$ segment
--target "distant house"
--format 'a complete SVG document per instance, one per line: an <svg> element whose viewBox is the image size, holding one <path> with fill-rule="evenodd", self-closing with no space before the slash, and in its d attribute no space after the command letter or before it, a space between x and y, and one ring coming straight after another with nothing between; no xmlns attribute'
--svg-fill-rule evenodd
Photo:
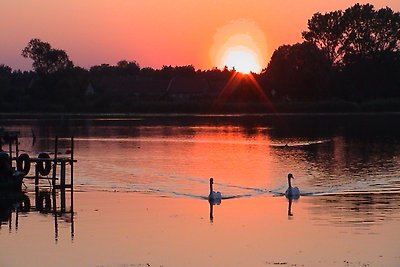
<svg viewBox="0 0 400 267"><path fill-rule="evenodd" d="M28 88L29 89L33 88L35 84L36 80L36 76L32 77L32 78L29 83Z"/></svg>
<svg viewBox="0 0 400 267"><path fill-rule="evenodd" d="M138 99L157 100L158 100L163 97L165 93L165 89L168 85L169 80L165 79L161 79L145 78L142 77L136 81L134 90L134 94Z"/></svg>
<svg viewBox="0 0 400 267"><path fill-rule="evenodd" d="M198 99L203 97L208 94L210 87L208 80L195 77L173 77L169 82L165 92L164 98L172 100L181 100Z"/></svg>
<svg viewBox="0 0 400 267"><path fill-rule="evenodd" d="M135 76L128 76L110 75L108 76L102 76L92 77L91 81L91 85L88 84L86 92L90 94L90 86L92 86L94 90L94 94L104 94L110 96L115 96L125 100L130 99L138 99L157 100L161 98L165 93L165 89L168 84L168 80L164 79L159 79L143 78Z"/></svg>
<svg viewBox="0 0 400 267"><path fill-rule="evenodd" d="M112 75L108 76L98 76L92 77L85 90L85 96L102 95L119 98L122 100L144 100L157 101L161 99L170 100L183 100L210 99L218 96L224 86L225 82L221 81L210 81L201 77L175 77L171 79L129 76L121 76Z"/></svg>
<svg viewBox="0 0 400 267"><path fill-rule="evenodd" d="M95 93L95 91L92 83L90 82L89 82L87 87L85 91L85 96L90 97L88 96L93 96Z"/></svg>

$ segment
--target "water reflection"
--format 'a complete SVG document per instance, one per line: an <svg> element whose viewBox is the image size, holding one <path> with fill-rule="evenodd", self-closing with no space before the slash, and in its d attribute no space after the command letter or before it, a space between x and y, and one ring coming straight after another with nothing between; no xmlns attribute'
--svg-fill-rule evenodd
<svg viewBox="0 0 400 267"><path fill-rule="evenodd" d="M312 204L309 208L314 221L320 224L324 224L328 223L338 226L351 226L368 229L370 226L379 224L386 220L398 220L400 217L400 195L396 193L379 193L375 194L367 193L361 193L359 194L351 194L335 195L316 197L310 197L302 199Z"/></svg>
<svg viewBox="0 0 400 267"><path fill-rule="evenodd" d="M16 231L18 228L18 214L21 212L25 213L29 212L31 206L29 197L25 194L21 193L10 194L6 194L3 193L0 200L0 226L5 223L9 223L9 228L11 229L13 213L16 212L15 221L15 225Z"/></svg>
<svg viewBox="0 0 400 267"><path fill-rule="evenodd" d="M54 238L57 243L59 236L59 224L60 218L62 222L70 224L70 235L72 241L75 235L74 224L74 213L72 209L68 210L62 209L56 206L51 207L52 200L51 199L51 194L43 194L43 190L40 196L34 196L35 201L32 203L37 203L34 205L32 205L31 199L28 194L22 192L20 193L15 193L11 195L2 195L0 203L0 231L2 225L8 224L10 232L14 224L15 226L15 230L18 231L19 222L19 218L20 214L23 214L28 217L30 213L35 212L43 215L52 214L54 221ZM15 218L14 221L16 221L13 224L13 217Z"/></svg>
<svg viewBox="0 0 400 267"><path fill-rule="evenodd" d="M300 195L295 195L297 196L286 196L286 198L288 201L288 215L289 217L293 216L292 207L293 201L296 202L297 202L300 197Z"/></svg>
<svg viewBox="0 0 400 267"><path fill-rule="evenodd" d="M114 191L148 193L159 196L198 198L205 195L206 177L218 177L218 188L227 196L257 197L270 192L284 192L287 172L296 173L296 183L306 195L340 195L360 192L365 193L400 192L400 126L394 122L399 120L400 114L341 114L335 115L321 114L279 115L236 115L232 116L184 115L151 115L63 116L32 117L27 119L0 118L0 124L21 131L21 147L31 151L51 149L54 145L50 137L75 135L78 159L82 167L76 170L76 190L81 191ZM371 213L387 212L381 204L373 203ZM31 127L34 131L37 140L32 147ZM288 214L293 214L292 205L289 201ZM340 208L341 202L331 202ZM313 205L320 206L316 200ZM61 142L68 141L61 138Z"/></svg>
<svg viewBox="0 0 400 267"><path fill-rule="evenodd" d="M214 205L220 205L221 203L221 199L210 199L208 200L209 204L209 218L211 223L215 222L214 221Z"/></svg>
<svg viewBox="0 0 400 267"><path fill-rule="evenodd" d="M288 216L293 216L292 209L292 205L293 199L292 198L288 198Z"/></svg>

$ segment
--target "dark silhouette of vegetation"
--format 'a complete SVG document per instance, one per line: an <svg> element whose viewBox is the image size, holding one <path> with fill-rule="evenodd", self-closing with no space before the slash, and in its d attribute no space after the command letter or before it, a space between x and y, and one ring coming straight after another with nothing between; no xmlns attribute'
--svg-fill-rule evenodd
<svg viewBox="0 0 400 267"><path fill-rule="evenodd" d="M90 72L95 75L139 75L141 70L139 65L136 61L132 61L122 60L118 62L116 66L112 66L108 64L104 64L96 66L94 66L90 68Z"/></svg>
<svg viewBox="0 0 400 267"><path fill-rule="evenodd" d="M328 59L323 52L316 47L313 43L305 42L292 45L284 45L278 48L273 54L270 62L265 72L265 87L270 89L270 95L275 99L286 99L288 100L292 98L305 100L306 99L315 100L325 98L329 95L328 87L331 75L331 65Z"/></svg>
<svg viewBox="0 0 400 267"><path fill-rule="evenodd" d="M347 9L329 12L325 14L315 13L308 22L308 30L302 33L305 43L281 46L275 51L267 68L263 75L264 87L271 92L276 99L305 100L323 99L336 101L340 100L358 102L400 97L400 13L392 11L389 7L375 10L373 5L367 4L363 5L357 4Z"/></svg>
<svg viewBox="0 0 400 267"><path fill-rule="evenodd" d="M325 14L317 13L308 21L308 31L303 32L302 35L305 40L313 43L327 54L333 64L351 64L360 59L376 57L383 53L396 52L400 51L400 13L394 11L387 7L378 10L374 10L374 6L370 4L361 5L357 4L343 11L337 11L329 12Z"/></svg>
<svg viewBox="0 0 400 267"><path fill-rule="evenodd" d="M53 73L69 69L73 67L73 63L69 60L68 56L65 51L57 49L53 49L49 43L41 41L40 39L32 39L28 44L22 51L22 56L34 60L32 65L35 72L42 74L46 74Z"/></svg>
<svg viewBox="0 0 400 267"><path fill-rule="evenodd" d="M64 50L54 49L49 43L33 38L21 52L24 57L32 59L32 71L22 72L0 64L0 111L5 112L262 112L331 111L400 111L400 14L387 7L375 10L373 5L367 4L363 5L357 4L343 11L339 10L322 14L316 12L308 22L308 29L301 34L305 42L281 46L275 50L268 65L261 74L242 75L233 70L224 69L196 70L193 65L181 66L170 66L166 65L159 69L147 67L141 68L137 61L121 60L114 65L104 64L93 66L88 70L75 66Z"/></svg>

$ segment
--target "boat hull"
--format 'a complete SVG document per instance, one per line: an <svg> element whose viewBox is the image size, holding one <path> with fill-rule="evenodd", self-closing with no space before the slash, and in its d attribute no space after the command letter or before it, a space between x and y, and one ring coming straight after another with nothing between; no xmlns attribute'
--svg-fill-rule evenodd
<svg viewBox="0 0 400 267"><path fill-rule="evenodd" d="M5 176L0 177L0 194L13 193L22 191L23 173L17 171L13 173L13 174Z"/></svg>

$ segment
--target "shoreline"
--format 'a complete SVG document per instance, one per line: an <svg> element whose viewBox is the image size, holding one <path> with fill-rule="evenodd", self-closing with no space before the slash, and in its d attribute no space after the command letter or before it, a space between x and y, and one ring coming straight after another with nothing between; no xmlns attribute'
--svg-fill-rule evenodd
<svg viewBox="0 0 400 267"><path fill-rule="evenodd" d="M265 117L288 116L360 116L395 115L400 115L400 111L387 111L377 112L368 111L364 112L292 112L262 113L190 113L141 113L131 112L123 113L125 112L117 113L96 113L90 112L86 113L72 112L25 112L27 113L21 112L0 112L0 118L10 116L17 118L23 118L56 117L63 116L67 118L81 117L88 118L96 118L100 117L109 118L122 118L141 117L145 118L150 117L203 117L207 118L218 117Z"/></svg>
<svg viewBox="0 0 400 267"><path fill-rule="evenodd" d="M221 114L225 115L234 114L306 114L321 113L325 114L360 113L396 113L400 112L400 98L388 98L386 99L379 99L360 101L334 100L308 101L272 102L233 102L219 103L210 100L164 101L136 101L113 108L82 109L66 106L42 106L30 109L20 109L19 112L15 113L15 108L8 107L3 105L3 112L0 114L85 114L89 115L94 114L105 116L111 114L212 114ZM71 112L65 113L64 110L71 110Z"/></svg>

